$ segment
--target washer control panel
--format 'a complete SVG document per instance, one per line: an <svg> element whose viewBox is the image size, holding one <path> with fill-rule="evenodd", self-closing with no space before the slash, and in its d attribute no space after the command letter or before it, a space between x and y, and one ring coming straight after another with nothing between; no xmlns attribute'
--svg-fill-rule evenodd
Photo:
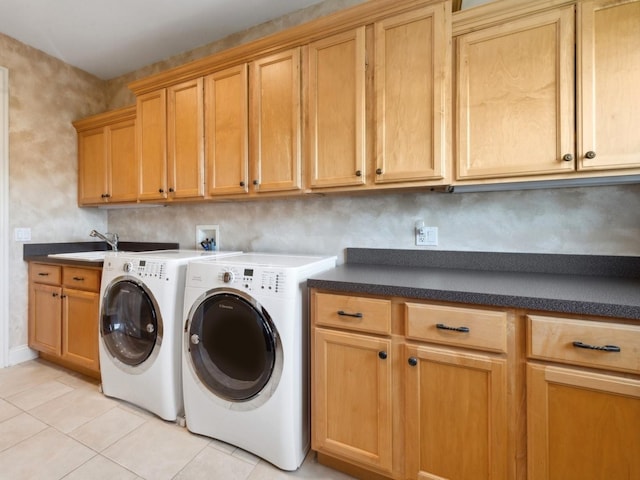
<svg viewBox="0 0 640 480"><path fill-rule="evenodd" d="M141 259L114 260L110 259L105 261L103 269L119 271L143 279L154 279L167 280L168 270L166 261L160 261Z"/></svg>

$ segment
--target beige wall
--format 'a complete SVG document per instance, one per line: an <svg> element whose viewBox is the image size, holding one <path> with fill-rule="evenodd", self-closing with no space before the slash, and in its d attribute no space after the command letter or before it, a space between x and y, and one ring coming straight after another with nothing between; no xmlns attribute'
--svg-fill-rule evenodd
<svg viewBox="0 0 640 480"><path fill-rule="evenodd" d="M640 186L606 187L454 195L422 193L401 193L358 196L308 197L297 199L216 204L212 203L115 210L81 209L76 206L76 137L71 121L91 114L134 103L134 98L125 86L130 81L253 39L357 3L362 0L329 0L323 4L260 26L108 82L104 82L0 34L0 64L9 68L10 80L10 228L31 226L33 242L87 241L90 229L117 231L123 240L156 241L178 241L183 248L193 248L196 224L219 224L221 229L222 248L261 251L322 253L342 256L344 247L414 248L413 221L421 217L427 225L439 226L440 244L437 249L627 255L640 255ZM16 352L25 347L27 336L27 266L22 260L22 245L10 238L10 348Z"/></svg>

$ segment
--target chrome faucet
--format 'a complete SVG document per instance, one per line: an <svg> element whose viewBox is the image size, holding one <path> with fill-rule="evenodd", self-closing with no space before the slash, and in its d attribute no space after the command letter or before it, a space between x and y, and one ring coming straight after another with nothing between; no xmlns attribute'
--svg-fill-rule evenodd
<svg viewBox="0 0 640 480"><path fill-rule="evenodd" d="M97 237L101 239L110 245L113 251L118 251L118 242L119 238L117 233L110 233L108 232L104 235L93 229L90 233L90 237Z"/></svg>

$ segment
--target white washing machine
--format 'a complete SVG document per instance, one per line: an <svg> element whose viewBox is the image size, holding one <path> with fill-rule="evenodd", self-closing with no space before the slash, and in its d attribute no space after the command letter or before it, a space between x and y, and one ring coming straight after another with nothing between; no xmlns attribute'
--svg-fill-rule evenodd
<svg viewBox="0 0 640 480"><path fill-rule="evenodd" d="M181 333L185 278L187 262L194 259L219 257L237 254L241 252L202 252L194 250L165 250L149 252L110 252L106 254L103 266L100 301L99 350L102 390L105 395L121 399L143 408L169 421L175 421L183 412L181 372Z"/></svg>
<svg viewBox="0 0 640 480"><path fill-rule="evenodd" d="M213 261L191 261L188 266L185 290L185 322L183 349L183 389L187 427L190 431L224 441L254 454L285 470L296 470L301 464L309 448L309 356L308 347L309 325L306 279L311 275L335 267L336 258L249 253Z"/></svg>

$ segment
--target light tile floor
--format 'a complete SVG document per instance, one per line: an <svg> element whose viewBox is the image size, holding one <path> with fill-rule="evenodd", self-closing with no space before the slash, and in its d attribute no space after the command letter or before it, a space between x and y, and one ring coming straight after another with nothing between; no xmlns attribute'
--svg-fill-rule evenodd
<svg viewBox="0 0 640 480"><path fill-rule="evenodd" d="M96 381L41 360L35 360L0 370L0 478L10 480L102 480L200 480L285 480L290 479L345 480L353 478L318 464L313 453L309 454L300 469L294 472L284 472L251 454L228 444L190 433L185 428L163 420L137 407L101 394Z"/></svg>

